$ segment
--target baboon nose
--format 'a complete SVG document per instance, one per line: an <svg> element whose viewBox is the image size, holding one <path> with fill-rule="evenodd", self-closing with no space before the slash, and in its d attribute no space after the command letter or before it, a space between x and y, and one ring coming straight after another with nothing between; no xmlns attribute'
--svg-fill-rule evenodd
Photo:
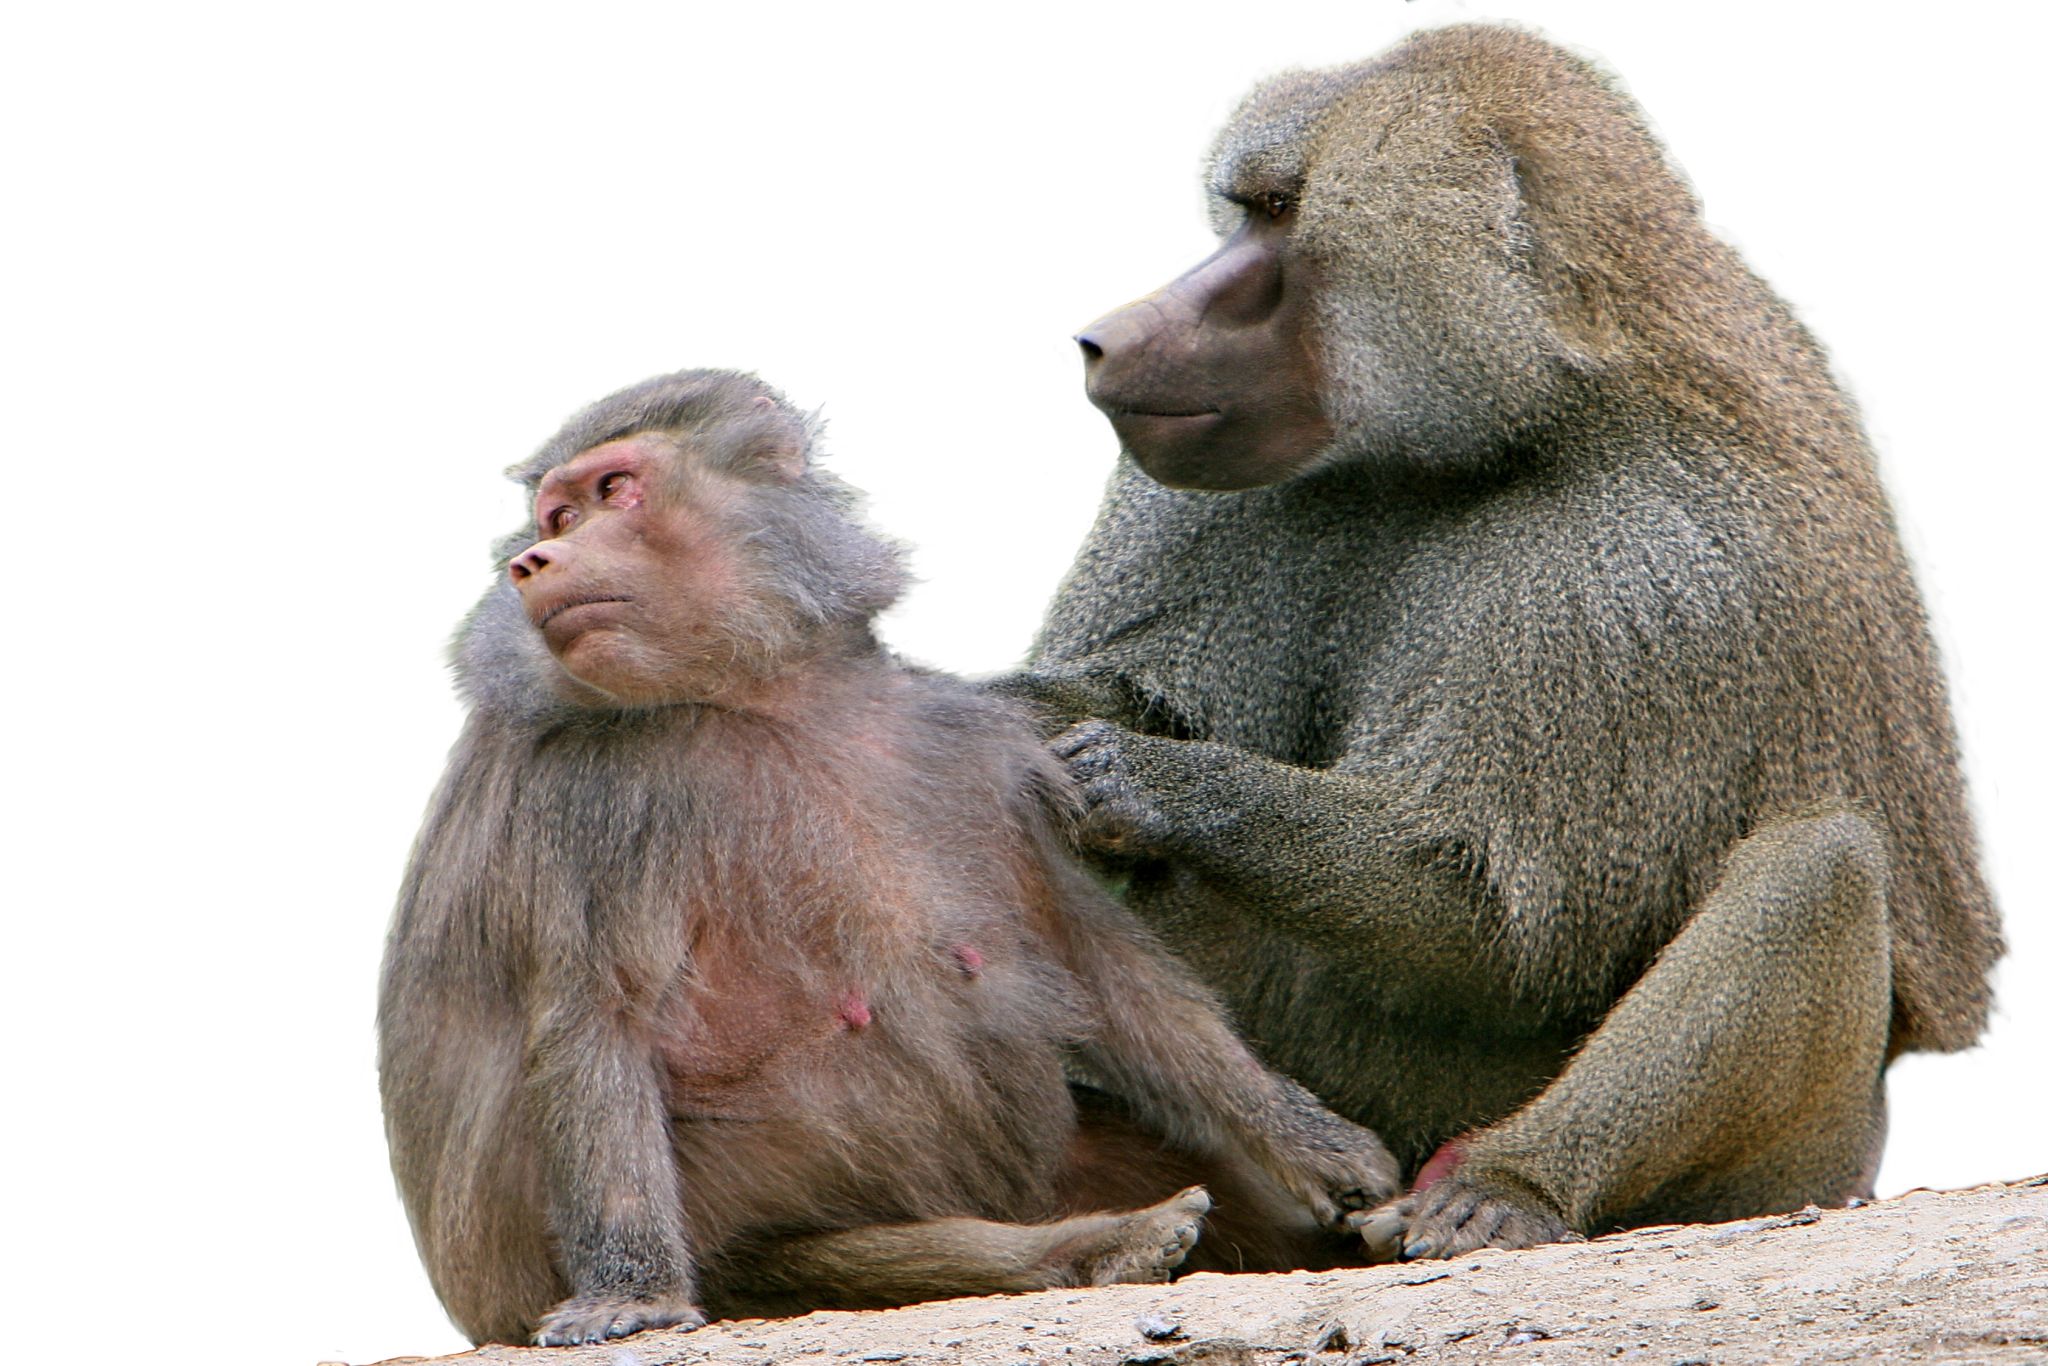
<svg viewBox="0 0 2048 1366"><path fill-rule="evenodd" d="M551 562L540 546L536 545L513 559L508 566L508 572L511 580L515 586L521 586L536 573Z"/></svg>

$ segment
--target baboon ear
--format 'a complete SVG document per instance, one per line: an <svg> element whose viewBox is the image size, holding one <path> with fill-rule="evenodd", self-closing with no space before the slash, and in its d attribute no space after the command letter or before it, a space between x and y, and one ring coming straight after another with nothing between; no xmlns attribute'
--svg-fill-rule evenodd
<svg viewBox="0 0 2048 1366"><path fill-rule="evenodd" d="M1588 222L1573 188L1577 176L1569 159L1561 157L1528 130L1509 123L1496 127L1492 133L1512 182L1530 272L1543 290L1557 334L1573 351L1591 360L1604 356L1621 346L1620 309L1608 272L1601 269L1605 253L1596 225Z"/></svg>
<svg viewBox="0 0 2048 1366"><path fill-rule="evenodd" d="M743 443L741 454L742 466L781 483L792 483L801 478L809 466L810 435L809 424L770 397L763 395L752 399L753 421Z"/></svg>

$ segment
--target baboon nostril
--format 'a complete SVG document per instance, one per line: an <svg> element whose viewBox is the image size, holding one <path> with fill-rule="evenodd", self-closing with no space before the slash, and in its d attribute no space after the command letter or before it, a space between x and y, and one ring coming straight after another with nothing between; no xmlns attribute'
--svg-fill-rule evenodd
<svg viewBox="0 0 2048 1366"><path fill-rule="evenodd" d="M1100 360L1104 354L1100 345L1091 338L1084 335L1075 338L1082 351L1085 362L1092 363Z"/></svg>

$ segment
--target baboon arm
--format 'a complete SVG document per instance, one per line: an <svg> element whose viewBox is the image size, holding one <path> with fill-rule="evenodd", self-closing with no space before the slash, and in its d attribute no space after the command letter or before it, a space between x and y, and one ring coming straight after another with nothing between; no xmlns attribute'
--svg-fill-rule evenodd
<svg viewBox="0 0 2048 1366"><path fill-rule="evenodd" d="M1173 1143L1197 1151L1242 1153L1278 1180L1325 1224L1398 1188L1400 1168L1375 1135L1330 1113L1304 1088L1266 1068L1237 1036L1214 997L1123 909L1083 883L1061 898L1064 922L1055 938L1070 969L1091 991L1097 1006L1096 1028L1081 1050L1083 1065L1106 1089L1122 1097Z"/></svg>
<svg viewBox="0 0 2048 1366"><path fill-rule="evenodd" d="M600 1009L561 1009L534 1030L528 1047L527 1100L540 1146L557 1261L578 1297L603 1296L642 1300L689 1298L694 1295L694 1276L663 1088L653 1051L621 1014Z"/></svg>
<svg viewBox="0 0 2048 1366"><path fill-rule="evenodd" d="M1240 922L1245 904L1256 906L1262 926L1308 940L1370 978L1392 969L1409 978L1437 970L1468 982L1473 964L1447 929L1474 925L1484 909L1485 889L1467 870L1447 865L1400 832L1394 816L1400 794L1371 776L1300 768L1225 745L1139 734L1105 722L1091 720L1056 737L1053 750L1067 762L1084 798L1081 841L1102 853L1166 860L1232 892L1230 902L1186 897L1179 908L1196 916L1210 905L1231 922ZM1177 924L1170 938L1201 933L1202 927Z"/></svg>
<svg viewBox="0 0 2048 1366"><path fill-rule="evenodd" d="M1167 1130L1166 1138L1199 1151L1231 1145L1256 1126L1257 1117L1278 1098L1278 1079L1270 1074L1230 1030L1215 999L1143 929L1115 906L1096 904L1087 917L1069 912L1060 942L1065 963L1096 999L1097 1025L1081 1050L1086 1067L1112 1092L1132 1102Z"/></svg>

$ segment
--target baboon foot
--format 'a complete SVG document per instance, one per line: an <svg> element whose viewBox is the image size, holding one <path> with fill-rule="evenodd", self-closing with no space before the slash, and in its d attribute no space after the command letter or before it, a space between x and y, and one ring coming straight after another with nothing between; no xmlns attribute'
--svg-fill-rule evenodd
<svg viewBox="0 0 2048 1366"><path fill-rule="evenodd" d="M1445 1177L1427 1188L1357 1217L1354 1225L1365 1239L1369 1254L1390 1259L1447 1258L1483 1248L1517 1249L1578 1238L1552 1209L1532 1192L1513 1191L1459 1175Z"/></svg>
<svg viewBox="0 0 2048 1366"><path fill-rule="evenodd" d="M1193 1186L1151 1207L1117 1217L1086 1242L1070 1249L1079 1283L1095 1285L1165 1282L1198 1241L1202 1220L1214 1204L1204 1188Z"/></svg>
<svg viewBox="0 0 2048 1366"><path fill-rule="evenodd" d="M1411 1223L1419 1197L1410 1193L1375 1207L1347 1215L1345 1225L1360 1236L1367 1261L1377 1264L1400 1260L1405 1235Z"/></svg>
<svg viewBox="0 0 2048 1366"><path fill-rule="evenodd" d="M650 1328L668 1327L695 1328L707 1321L702 1309L682 1296L647 1299L622 1296L580 1296L562 1302L544 1316L532 1337L538 1346L573 1346L624 1336Z"/></svg>

